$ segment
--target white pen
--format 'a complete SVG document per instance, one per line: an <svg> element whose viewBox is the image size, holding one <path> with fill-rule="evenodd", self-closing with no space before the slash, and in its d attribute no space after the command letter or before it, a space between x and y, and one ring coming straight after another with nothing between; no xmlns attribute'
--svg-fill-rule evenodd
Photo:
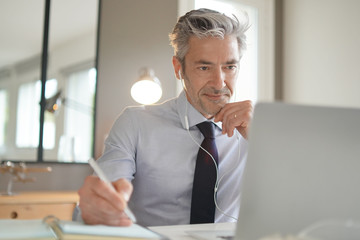
<svg viewBox="0 0 360 240"><path fill-rule="evenodd" d="M116 191L114 187L111 183L107 178L103 171L102 170L93 158L90 158L88 162L89 162L90 166L92 167L94 171L102 181L103 181L108 185L115 191ZM135 215L134 215L128 207L127 206L124 210L125 213L135 224L136 220Z"/></svg>

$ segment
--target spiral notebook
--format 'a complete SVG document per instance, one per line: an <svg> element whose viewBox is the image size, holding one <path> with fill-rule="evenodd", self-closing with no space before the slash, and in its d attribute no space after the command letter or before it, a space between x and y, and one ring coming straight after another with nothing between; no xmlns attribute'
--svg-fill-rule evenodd
<svg viewBox="0 0 360 240"><path fill-rule="evenodd" d="M56 217L50 216L43 219L25 220L0 220L0 239L5 239L12 240L10 239L25 240L54 240L58 239L65 240L111 240L115 239L128 240L161 240L166 238L146 228L136 224L133 224L129 227L119 227L100 225L87 225L79 222L58 220Z"/></svg>

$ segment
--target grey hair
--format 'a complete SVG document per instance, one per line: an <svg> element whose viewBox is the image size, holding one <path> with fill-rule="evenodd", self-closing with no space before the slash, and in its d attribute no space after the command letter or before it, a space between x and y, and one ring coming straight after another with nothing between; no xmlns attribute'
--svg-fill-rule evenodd
<svg viewBox="0 0 360 240"><path fill-rule="evenodd" d="M232 35L236 37L238 43L240 56L246 48L246 38L245 31L249 28L248 17L246 13L245 14L246 21L241 23L234 14L231 18L220 12L204 8L193 10L187 13L183 16L179 18L171 34L169 34L170 42L174 49L174 54L180 62L184 69L185 56L189 48L189 38L193 36L200 38L215 37L223 39L228 35Z"/></svg>

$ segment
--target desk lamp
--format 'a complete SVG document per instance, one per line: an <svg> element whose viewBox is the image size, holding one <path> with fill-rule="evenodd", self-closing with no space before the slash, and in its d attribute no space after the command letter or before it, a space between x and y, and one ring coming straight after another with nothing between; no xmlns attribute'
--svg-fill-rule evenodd
<svg viewBox="0 0 360 240"><path fill-rule="evenodd" d="M151 104L156 103L160 99L162 95L162 91L161 84L159 80L155 75L153 70L149 68L142 68L140 71L140 76L133 85L131 89L131 95L133 99L137 102L141 104Z"/></svg>

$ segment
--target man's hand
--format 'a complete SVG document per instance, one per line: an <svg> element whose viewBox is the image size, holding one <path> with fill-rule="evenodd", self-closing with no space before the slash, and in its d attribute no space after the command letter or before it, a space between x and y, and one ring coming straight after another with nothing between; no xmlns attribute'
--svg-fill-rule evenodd
<svg viewBox="0 0 360 240"><path fill-rule="evenodd" d="M123 213L132 192L132 187L131 183L124 179L120 179L112 183L116 191L112 189L96 176L87 176L83 185L78 191L80 198L79 205L83 219L86 224L100 224L118 226L128 226L132 224L131 220Z"/></svg>
<svg viewBox="0 0 360 240"><path fill-rule="evenodd" d="M251 101L248 100L246 101L230 103L226 104L220 111L220 112L215 115L214 121L217 122L222 121L222 130L223 134L227 134L229 137L233 136L234 131L235 127L246 140L248 136L248 131L250 123L252 117L253 107Z"/></svg>

